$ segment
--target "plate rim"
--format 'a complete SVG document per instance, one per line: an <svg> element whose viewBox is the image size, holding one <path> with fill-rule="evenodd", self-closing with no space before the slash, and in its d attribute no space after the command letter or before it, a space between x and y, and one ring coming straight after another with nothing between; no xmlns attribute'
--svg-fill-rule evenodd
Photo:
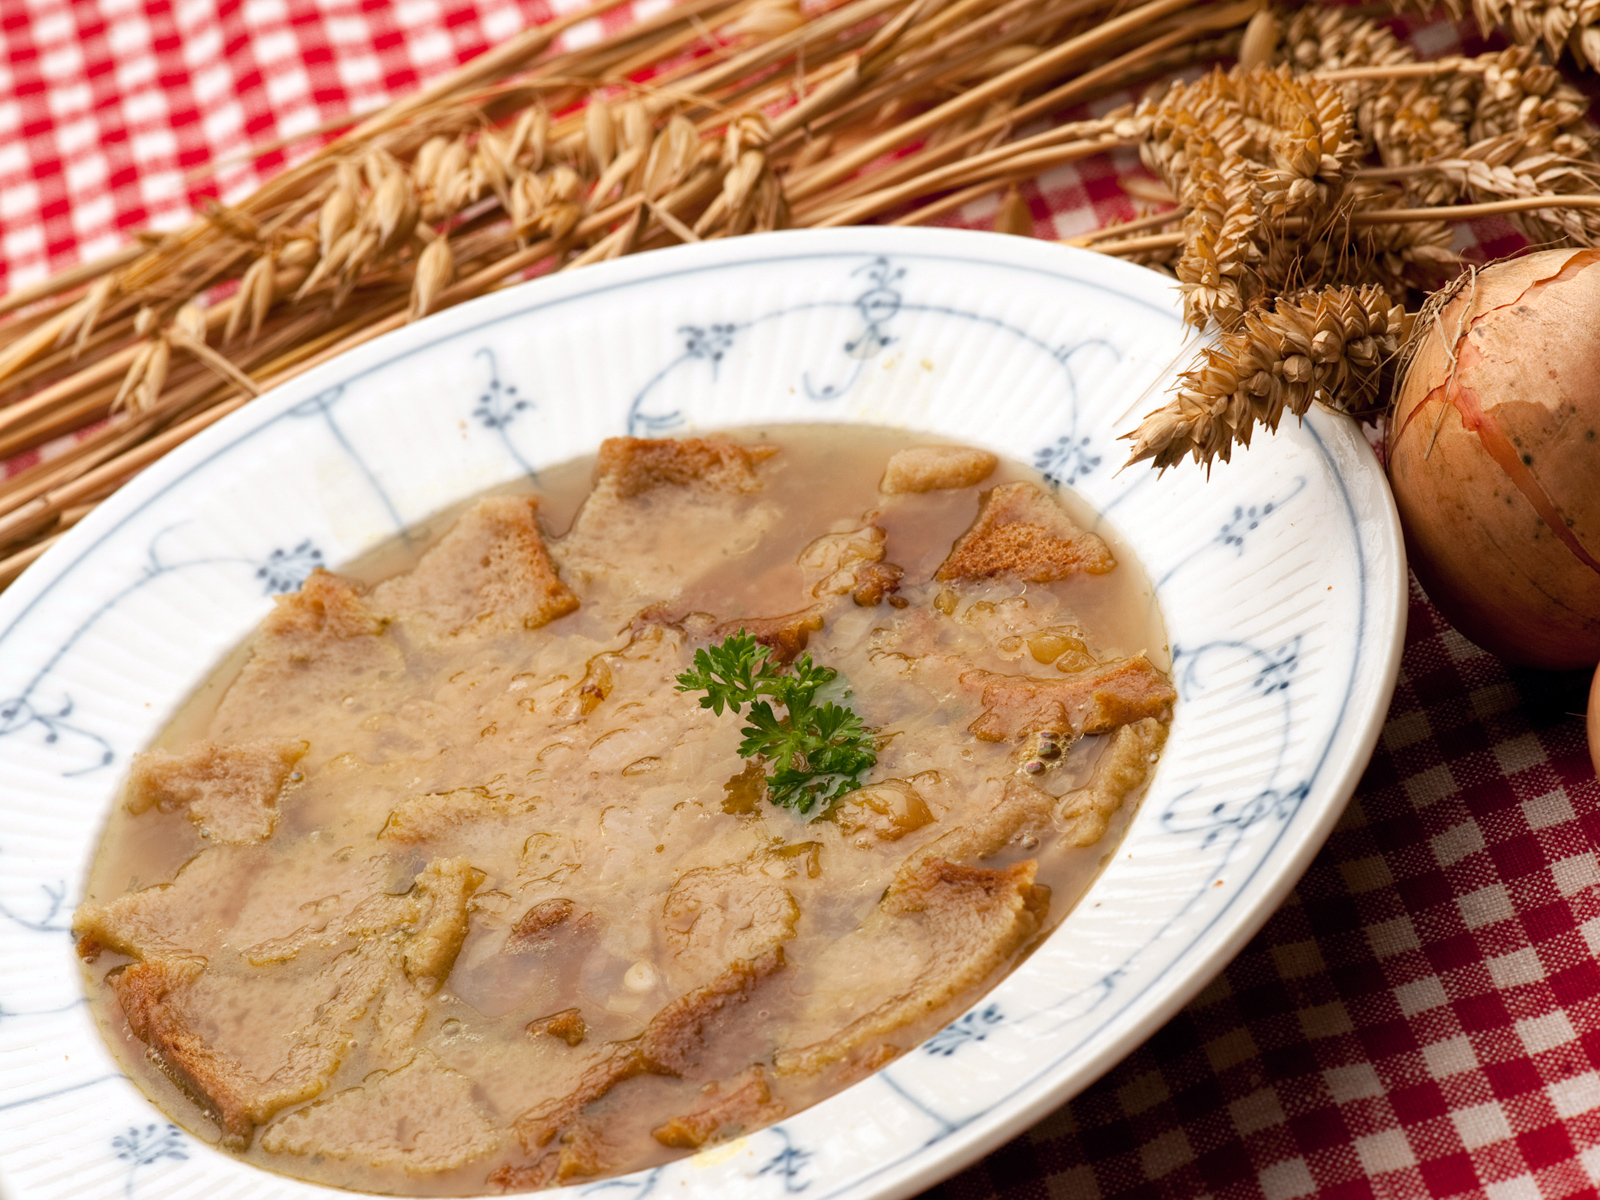
<svg viewBox="0 0 1600 1200"><path fill-rule="evenodd" d="M865 228L754 235L630 256L567 275L549 276L470 301L420 323L387 333L271 390L186 440L118 490L0 594L0 649L27 614L123 524L211 458L337 383L351 383L387 364L427 351L464 333L615 288L764 261L760 252L772 245L775 260L884 253L947 258L1026 271L1095 288L1107 286L1095 275L1117 276L1117 293L1170 315L1173 307L1138 295L1173 286L1162 275L1087 251L973 231ZM1182 981L1166 985L1157 1002L1055 1085L1027 1084L938 1143L939 1152L914 1156L843 1184L826 1194L858 1194L897 1200L950 1176L1060 1106L1140 1045L1223 969L1284 900L1322 846L1353 792L1382 729L1402 653L1407 582L1398 517L1385 486L1365 525L1323 434L1349 442L1359 435L1316 412L1305 425L1328 459L1360 546L1364 527L1397 553L1392 587L1360 611L1384 616L1391 635L1380 651L1378 701L1342 711L1318 772L1342 739L1344 759L1326 784L1339 799L1321 807L1290 851L1268 850L1256 872L1270 870L1270 879L1227 903L1213 921L1227 925L1221 937L1193 963L1188 955L1175 961L1151 986L1182 965ZM866 1186L886 1172L881 1187Z"/></svg>

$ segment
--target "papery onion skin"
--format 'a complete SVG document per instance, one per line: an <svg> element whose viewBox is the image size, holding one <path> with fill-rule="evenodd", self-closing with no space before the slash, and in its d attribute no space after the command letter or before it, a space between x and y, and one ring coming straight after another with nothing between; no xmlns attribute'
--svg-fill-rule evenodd
<svg viewBox="0 0 1600 1200"><path fill-rule="evenodd" d="M1597 669L1590 691L1587 716L1587 734L1591 760L1598 775L1600 775L1600 669Z"/></svg>
<svg viewBox="0 0 1600 1200"><path fill-rule="evenodd" d="M1424 333L1399 390L1389 429L1388 469L1412 567L1434 603L1463 635L1507 661L1557 670L1593 666L1600 658L1600 250L1544 252L1479 270L1474 281L1464 280Z"/></svg>

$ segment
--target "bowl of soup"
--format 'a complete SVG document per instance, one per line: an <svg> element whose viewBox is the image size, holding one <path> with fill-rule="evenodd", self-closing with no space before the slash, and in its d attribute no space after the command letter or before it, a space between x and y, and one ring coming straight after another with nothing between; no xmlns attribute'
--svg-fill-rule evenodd
<svg viewBox="0 0 1600 1200"><path fill-rule="evenodd" d="M1353 426L1319 415L1216 470L1124 471L1117 436L1158 399L1185 340L1170 280L1107 259L1017 239L942 231L862 230L754 237L651 254L507 290L372 343L258 400L138 477L0 598L3 917L7 1072L0 1180L17 1197L58 1194L66 1161L75 1195L190 1188L222 1195L310 1195L318 1184L386 1194L480 1196L552 1188L715 1195L904 1196L948 1174L1087 1085L1209 979L1292 887L1346 801L1380 726L1398 660L1405 569L1382 475Z"/></svg>

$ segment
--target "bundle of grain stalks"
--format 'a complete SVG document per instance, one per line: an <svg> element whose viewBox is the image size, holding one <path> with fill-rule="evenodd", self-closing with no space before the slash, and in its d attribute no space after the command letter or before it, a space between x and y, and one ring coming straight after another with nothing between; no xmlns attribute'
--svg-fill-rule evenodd
<svg viewBox="0 0 1600 1200"><path fill-rule="evenodd" d="M1409 302L1454 269L1447 222L1513 212L1534 239L1591 243L1600 232L1600 171L1582 99L1535 47L1421 64L1385 29L1344 9L1271 10L1249 0L688 0L582 49L562 49L559 35L622 0L601 0L489 52L431 88L362 119L243 200L0 301L0 460L83 430L68 450L0 482L0 586L13 578L99 500L154 459L266 388L410 320L526 278L661 246L785 227L926 222L983 196L1005 192L997 227L1032 233L1014 186L1051 168L1123 147L1138 147L1167 190L1164 210L1096 235L1088 244L1176 274L1190 320L1222 335L1184 377L1173 401L1134 434L1134 457L1165 466L1188 454L1206 462L1314 400L1354 412L1378 405ZM1088 102L1142 88L1150 98L1095 119L1064 120Z"/></svg>

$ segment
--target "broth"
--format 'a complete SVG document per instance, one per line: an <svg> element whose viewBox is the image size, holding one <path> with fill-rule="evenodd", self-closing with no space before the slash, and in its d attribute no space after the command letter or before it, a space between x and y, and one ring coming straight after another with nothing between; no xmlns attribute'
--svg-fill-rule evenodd
<svg viewBox="0 0 1600 1200"><path fill-rule="evenodd" d="M742 431L733 442L611 443L591 496L592 460L545 471L535 489L542 547L521 488L445 515L333 576L317 575L200 689L141 760L103 836L77 923L93 1011L123 1066L176 1122L263 1167L335 1186L427 1196L527 1189L643 1168L800 1111L920 1043L1001 978L1078 900L1116 844L1166 732L1169 657L1152 591L1126 547L1071 495L1053 497L1034 471L1004 460L960 486L883 494L886 462L924 440L896 431L831 426ZM819 697L849 705L871 731L877 761L848 793L807 819L766 799L771 764L740 757L742 715L710 712L676 682L695 654L744 627L762 638L770 663L800 652L839 673ZM1044 544L1084 556L1078 567L1034 564ZM983 455L949 453L966 481ZM545 546L559 578L536 569Z"/></svg>

